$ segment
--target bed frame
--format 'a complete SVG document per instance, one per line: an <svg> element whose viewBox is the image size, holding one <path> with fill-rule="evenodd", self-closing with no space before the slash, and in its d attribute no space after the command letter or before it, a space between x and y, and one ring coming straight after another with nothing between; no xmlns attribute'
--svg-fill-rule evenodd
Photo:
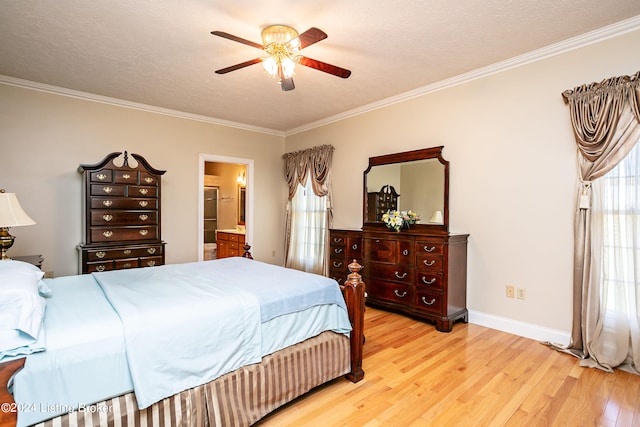
<svg viewBox="0 0 640 427"><path fill-rule="evenodd" d="M350 338L330 331L265 357L261 363L248 366L229 373L213 381L167 398L142 411L138 410L134 392L91 405L84 412L80 411L62 415L39 424L45 427L73 422L86 427L92 426L113 425L114 416L124 421L133 417L136 425L164 426L169 425L220 426L247 426L253 424L270 412L319 385L343 375L354 383L363 379L362 361L364 338L364 316L365 286L359 273L362 267L355 259L348 267L350 272L346 280L340 287L346 303L352 328ZM17 419L17 407L5 385L0 390L0 427L15 427ZM8 384L12 376L23 367L26 359L22 358L0 364L0 384ZM245 245L244 257L251 258L250 245Z"/></svg>

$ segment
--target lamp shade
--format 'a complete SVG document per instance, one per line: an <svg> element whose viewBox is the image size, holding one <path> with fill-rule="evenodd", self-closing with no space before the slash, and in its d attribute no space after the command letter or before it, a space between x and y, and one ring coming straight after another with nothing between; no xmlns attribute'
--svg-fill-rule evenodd
<svg viewBox="0 0 640 427"><path fill-rule="evenodd" d="M34 225L35 223L23 210L15 194L16 193L7 193L2 190L0 192L0 227L8 227Z"/></svg>
<svg viewBox="0 0 640 427"><path fill-rule="evenodd" d="M443 216L441 211L440 210L436 210L433 214L429 221L429 223L439 223L439 224L443 223Z"/></svg>

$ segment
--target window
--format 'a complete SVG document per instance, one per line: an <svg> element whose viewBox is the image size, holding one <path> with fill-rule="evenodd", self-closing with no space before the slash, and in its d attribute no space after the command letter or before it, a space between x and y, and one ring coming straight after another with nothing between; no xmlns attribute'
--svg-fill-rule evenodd
<svg viewBox="0 0 640 427"><path fill-rule="evenodd" d="M631 152L613 169L600 180L599 186L601 205L602 236L601 275L600 299L602 320L602 334L594 343L601 349L600 357L605 364L609 360L624 359L627 355L617 354L628 346L621 346L619 340L628 341L638 334L640 311L640 199L640 143L636 143Z"/></svg>
<svg viewBox="0 0 640 427"><path fill-rule="evenodd" d="M299 184L296 193L291 202L291 240L289 248L289 266L299 270L322 274L327 228L327 196L319 196L315 195L312 188L311 180L308 176L304 187Z"/></svg>

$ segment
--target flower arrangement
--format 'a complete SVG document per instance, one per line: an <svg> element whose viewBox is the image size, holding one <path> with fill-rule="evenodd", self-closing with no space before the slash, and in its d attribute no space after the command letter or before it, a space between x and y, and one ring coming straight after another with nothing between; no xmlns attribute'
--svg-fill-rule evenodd
<svg viewBox="0 0 640 427"><path fill-rule="evenodd" d="M419 215L411 210L405 211L390 210L382 215L382 219L386 226L389 228L399 232L403 228L409 228L409 224L414 224L420 220Z"/></svg>

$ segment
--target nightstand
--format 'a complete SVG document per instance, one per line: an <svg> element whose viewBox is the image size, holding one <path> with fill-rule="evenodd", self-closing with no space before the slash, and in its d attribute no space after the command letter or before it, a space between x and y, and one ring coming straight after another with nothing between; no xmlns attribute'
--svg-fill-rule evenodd
<svg viewBox="0 0 640 427"><path fill-rule="evenodd" d="M44 260L42 256L43 255L25 255L27 256L22 256L12 257L13 260L26 262L32 264L38 268L42 268L42 265Z"/></svg>

